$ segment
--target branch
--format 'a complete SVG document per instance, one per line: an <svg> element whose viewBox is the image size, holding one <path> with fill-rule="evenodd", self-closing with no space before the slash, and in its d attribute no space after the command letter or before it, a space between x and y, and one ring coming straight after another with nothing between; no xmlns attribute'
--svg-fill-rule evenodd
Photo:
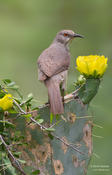
<svg viewBox="0 0 112 175"><path fill-rule="evenodd" d="M75 91L71 93L66 95L65 97L64 95L64 102L66 103L71 100L73 99L77 99L78 95L77 93L80 89L81 87L75 90ZM25 114L25 115L33 113L34 111L29 112L25 112L21 107L21 103L20 105L16 102L17 101L13 99L13 103L17 106L21 113L21 114ZM39 107L40 110L41 108L49 106L48 102L47 104L40 106ZM4 90L4 92L5 92L5 91ZM79 98L78 97L78 99L79 99Z"/></svg>
<svg viewBox="0 0 112 175"><path fill-rule="evenodd" d="M66 95L65 97L64 95L64 99L65 103L71 100L72 99L76 98L78 96L77 92L79 91L81 87L75 90L75 91L71 93Z"/></svg>
<svg viewBox="0 0 112 175"><path fill-rule="evenodd" d="M19 162L18 161L13 155L8 146L4 140L2 136L3 135L0 135L0 139L6 150L8 154L8 157L13 167L14 167L20 172L21 172L22 175L26 175L26 174L21 167Z"/></svg>
<svg viewBox="0 0 112 175"><path fill-rule="evenodd" d="M78 152L79 152L79 153L84 155L86 153L84 153L80 151L75 147L73 145L69 144L62 139L56 135L52 133L51 135L54 137L58 140L65 144L67 146ZM50 129L46 127L37 122L34 118L30 117L28 118L32 119L30 120L39 126L41 130L44 130L47 131L45 130ZM13 101L16 106L17 106L21 113L22 114L27 115L29 112L28 113L23 110L18 103L14 100ZM70 98L73 98L75 96L73 95L72 94ZM75 90L75 92L76 92L76 91ZM74 95L74 92L73 93ZM31 112L30 111L30 113L31 113Z"/></svg>
<svg viewBox="0 0 112 175"><path fill-rule="evenodd" d="M53 136L58 140L65 144L67 146L71 148L79 153L83 155L86 155L84 154L86 153L82 152L75 147L73 145L66 142L62 139L56 135L52 134L52 136Z"/></svg>

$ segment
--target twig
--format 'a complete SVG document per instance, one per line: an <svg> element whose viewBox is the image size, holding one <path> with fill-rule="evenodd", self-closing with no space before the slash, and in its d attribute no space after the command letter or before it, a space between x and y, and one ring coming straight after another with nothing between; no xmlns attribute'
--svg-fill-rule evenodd
<svg viewBox="0 0 112 175"><path fill-rule="evenodd" d="M42 125L35 120L34 118L30 117L31 121L32 121L39 126L41 130L47 130L48 128L43 125Z"/></svg>
<svg viewBox="0 0 112 175"><path fill-rule="evenodd" d="M21 167L19 162L17 160L13 155L8 146L4 140L2 136L3 135L0 135L0 139L6 150L7 150L8 156L13 167L16 167L14 168L18 169L19 173L20 171L22 175L26 175L26 174Z"/></svg>
<svg viewBox="0 0 112 175"><path fill-rule="evenodd" d="M52 136L56 138L58 140L62 142L67 146L78 152L79 152L79 153L84 155L86 153L84 153L80 151L75 147L72 145L67 143L62 139L56 135L52 133ZM32 119L30 120L39 126L41 130L45 130L50 129L46 127L37 122L34 118L30 117L28 118ZM29 113L25 112L15 100L13 100L14 104L17 106L21 113L26 115L27 114Z"/></svg>
<svg viewBox="0 0 112 175"><path fill-rule="evenodd" d="M58 136L52 133L51 135L57 139L58 140L62 142L67 146L78 152L79 152L79 153L84 155L86 153L84 153L80 151L75 147L73 145L69 144L62 139ZM44 126L40 124L34 119L31 117L30 118L31 120L38 125L41 129L45 130L49 129Z"/></svg>
<svg viewBox="0 0 112 175"><path fill-rule="evenodd" d="M66 95L65 97L64 95L64 100L65 102L74 98L77 97L77 94L81 87L75 90L75 91L71 93Z"/></svg>
<svg viewBox="0 0 112 175"><path fill-rule="evenodd" d="M82 86L80 87L73 92L69 94L68 93L65 97L64 95L64 101L65 103L72 99L77 98L77 95L79 94L77 94L79 90L80 90ZM25 114L25 113L28 114L26 112L22 110L21 106L22 104L19 105L13 98L13 100L14 104L19 108L21 112ZM40 109L44 107L49 106L49 104L44 104L46 105L39 106L39 110ZM1 87L4 92L7 93L7 91L3 88L5 87ZM24 104L24 103L23 102L23 104Z"/></svg>
<svg viewBox="0 0 112 175"><path fill-rule="evenodd" d="M84 155L86 153L84 153L80 151L75 147L73 145L66 142L62 139L56 135L52 134L52 136L53 136L58 140L62 142L67 146L78 152L79 152L79 153Z"/></svg>
<svg viewBox="0 0 112 175"><path fill-rule="evenodd" d="M28 113L23 110L17 102L13 99L13 103L17 106L21 113L27 115Z"/></svg>
<svg viewBox="0 0 112 175"><path fill-rule="evenodd" d="M67 146L78 152L79 152L79 153L84 155L84 153L80 151L75 147L73 145L69 144L62 139L58 136L52 133L51 135L57 139L58 140L62 142ZM41 129L45 130L49 129L44 126L40 124L35 120L31 117L30 118L31 120L38 125Z"/></svg>

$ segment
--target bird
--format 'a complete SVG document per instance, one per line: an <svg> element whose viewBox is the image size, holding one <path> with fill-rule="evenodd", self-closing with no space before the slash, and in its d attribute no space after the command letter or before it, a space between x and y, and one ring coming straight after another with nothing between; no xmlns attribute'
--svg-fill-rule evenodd
<svg viewBox="0 0 112 175"><path fill-rule="evenodd" d="M60 30L56 35L50 46L41 53L37 61L38 67L38 80L39 80L44 83L48 91L48 99L50 106L50 112L55 115L58 114L63 114L64 112L64 92L66 88L66 82L68 71L70 64L70 56L69 45L70 41L77 37L83 38L83 36L79 34L76 34L74 31L70 30Z"/></svg>

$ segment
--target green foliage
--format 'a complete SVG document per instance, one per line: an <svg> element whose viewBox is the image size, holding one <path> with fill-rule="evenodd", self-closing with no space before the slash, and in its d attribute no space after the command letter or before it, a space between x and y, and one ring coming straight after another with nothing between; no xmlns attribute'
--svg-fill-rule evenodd
<svg viewBox="0 0 112 175"><path fill-rule="evenodd" d="M14 175L18 173L26 175L40 174L42 165L48 173L52 171L47 166L49 163L49 159L46 160L47 164L41 162L39 169L34 168L37 166L30 166L27 169L27 160L22 159L22 152L18 151L17 147L25 148L29 154L32 154L29 149L33 140L29 143L26 138L26 137L30 136L25 134L26 131L31 132L33 138L37 139L37 145L45 145L50 143L50 145L53 150L54 166L53 171L56 175L57 160L61 169L61 165L62 167L61 171L66 175L71 174L74 172L78 173L78 175L85 171L84 169L87 169L91 154L91 141L88 148L86 139L84 142L84 137L85 133L83 133L86 126L90 135L89 139L91 140L91 127L90 122L85 115L87 112L87 106L84 106L75 100L72 100L66 103L64 107L65 111L64 115L58 115L54 116L50 112L48 107L44 107L40 108L32 103L36 101L31 93L24 98L19 89L19 86L14 82L8 79L4 79L1 84L0 89L0 98L3 98L5 94L10 93L13 95L13 107L8 111L3 111L1 108L0 115L0 152L1 174L5 173L8 175ZM77 80L79 81L75 83L76 89L78 88L78 94L77 98L81 100L81 102L88 104L92 99L95 95L97 91L99 86L100 80L96 79L85 79L82 77ZM40 128L35 130L27 129L27 126L32 123L32 122ZM80 144L80 148L74 147L75 143ZM21 123L17 122L19 118L23 119ZM69 170L66 169L66 163L69 164ZM43 142L44 134L45 133L46 140ZM24 166L24 170L20 168ZM69 151L69 148L74 149ZM43 150L42 155L45 154ZM45 149L49 152L48 148ZM84 162L83 168L81 167ZM78 170L76 166L79 166ZM78 161L77 163L76 158ZM38 151L41 152L41 150Z"/></svg>
<svg viewBox="0 0 112 175"><path fill-rule="evenodd" d="M25 117L26 121L30 123L30 119L31 115L29 112L33 109L38 109L34 106L33 105L33 101L34 99L32 93L28 94L26 98L24 98L19 89L19 87L15 82L10 80L11 79L4 79L1 84L0 87L0 98L2 98L8 93L9 93L13 94L13 99L23 108L20 108L24 110L28 113L24 114L19 114L20 112L18 108L15 104L14 102L13 107L13 108L8 110L7 112L2 110L2 108L1 107L0 114L0 133L15 159L18 163L23 164L26 162L23 160L21 160L21 152L18 152L16 148L18 146L25 146L29 144L26 142L25 141L25 137L21 132L21 131L17 129L16 125L13 120L13 117L16 121L19 115L20 118L20 116ZM10 175L16 175L18 170L16 167L17 166L12 166L12 163L10 158L6 147L2 141L1 139L0 142L0 173ZM44 120L39 117L41 116L38 116L34 119L40 124L42 124ZM29 174L39 174L39 170L36 170L32 172L32 168Z"/></svg>

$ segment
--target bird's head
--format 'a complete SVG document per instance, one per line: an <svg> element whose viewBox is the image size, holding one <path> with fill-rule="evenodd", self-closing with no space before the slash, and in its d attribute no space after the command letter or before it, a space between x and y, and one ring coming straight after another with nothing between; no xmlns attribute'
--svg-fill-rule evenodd
<svg viewBox="0 0 112 175"><path fill-rule="evenodd" d="M75 38L78 37L83 38L83 36L79 34L74 33L72 30L63 30L59 32L58 32L54 41L56 41L62 44L67 45L69 42L70 41Z"/></svg>

